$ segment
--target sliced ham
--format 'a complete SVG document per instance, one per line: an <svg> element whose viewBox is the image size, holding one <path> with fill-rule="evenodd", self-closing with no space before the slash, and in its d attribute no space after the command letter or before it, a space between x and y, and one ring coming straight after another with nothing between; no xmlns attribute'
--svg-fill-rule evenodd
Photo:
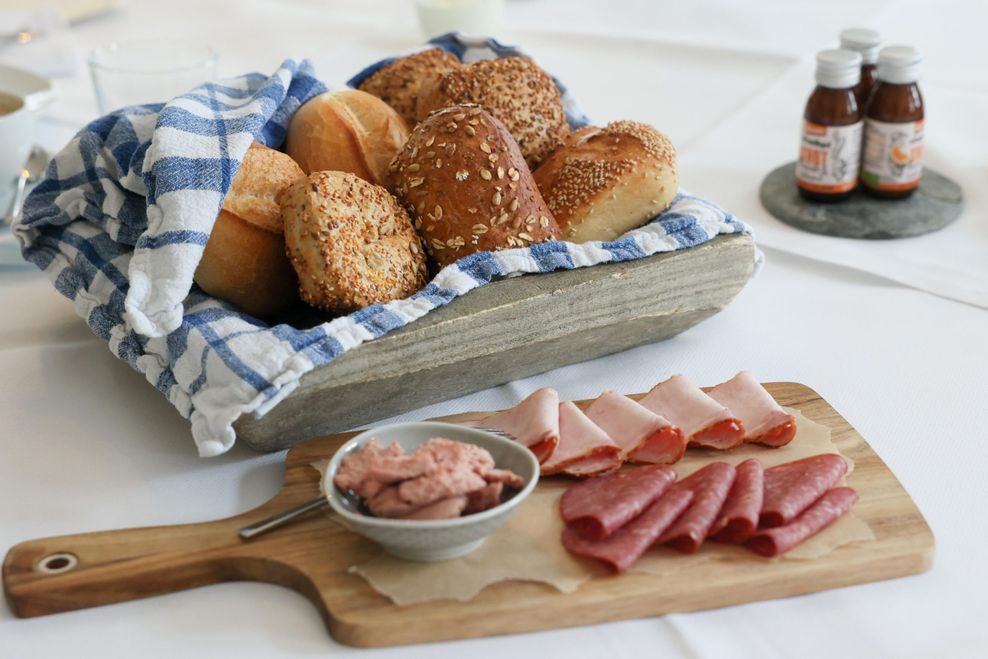
<svg viewBox="0 0 988 659"><path fill-rule="evenodd" d="M467 506L468 500L467 496L462 495L458 496L445 498L414 510L408 513L396 516L400 519L413 520L430 520L447 519L459 517L464 511Z"/></svg>
<svg viewBox="0 0 988 659"><path fill-rule="evenodd" d="M714 400L682 375L675 375L654 387L638 402L647 409L658 415L663 417L679 428L688 443L716 449L729 449L741 443L744 438L744 431L741 422L728 408Z"/></svg>
<svg viewBox="0 0 988 659"><path fill-rule="evenodd" d="M558 409L559 405L558 393L552 388L543 388L534 392L512 408L493 414L476 423L477 426L497 429L506 432L531 450L541 463L545 462L559 443L560 434Z"/></svg>
<svg viewBox="0 0 988 659"><path fill-rule="evenodd" d="M490 469L480 475L489 483L497 483L502 484L508 487L519 489L524 486L524 479L520 476L509 470L505 469Z"/></svg>
<svg viewBox="0 0 988 659"><path fill-rule="evenodd" d="M795 519L788 524L760 531L746 542L746 546L757 553L769 557L778 556L813 536L836 521L851 508L858 499L857 493L851 487L838 487L828 491Z"/></svg>
<svg viewBox="0 0 988 659"><path fill-rule="evenodd" d="M366 500L366 504L368 508L375 516L392 518L408 514L416 510L419 506L405 501L399 496L398 485L384 486L373 496Z"/></svg>
<svg viewBox="0 0 988 659"><path fill-rule="evenodd" d="M586 410L587 417L608 434L621 449L623 459L645 463L674 463L682 457L686 445L681 432L666 419L645 408L626 396L614 391L605 391Z"/></svg>
<svg viewBox="0 0 988 659"><path fill-rule="evenodd" d="M625 470L597 478L586 480L567 489L560 499L560 511L563 521L586 539L598 540L606 537L639 515L672 486L676 479L676 471L665 465L654 465Z"/></svg>
<svg viewBox="0 0 988 659"><path fill-rule="evenodd" d="M367 478L386 484L391 484L399 481L417 477L434 470L437 466L435 459L428 453L417 452L410 455L393 456L389 455L381 456L374 460L367 469Z"/></svg>
<svg viewBox="0 0 988 659"><path fill-rule="evenodd" d="M688 506L694 495L691 490L672 488L648 507L643 513L613 533L603 540L591 540L584 537L574 528L568 526L563 532L562 541L565 548L573 554L592 558L602 561L614 571L620 573L627 571Z"/></svg>
<svg viewBox="0 0 988 659"><path fill-rule="evenodd" d="M659 539L658 543L667 543L680 552L690 554L696 552L710 532L725 501L735 478L735 469L729 463L715 462L707 465L676 484L672 489L690 490L694 497L689 507Z"/></svg>
<svg viewBox="0 0 988 659"><path fill-rule="evenodd" d="M586 477L598 475L618 469L621 465L620 448L608 435L588 418L574 403L568 401L558 405L559 443L551 455L542 465L541 471L543 475L562 473L579 477Z"/></svg>
<svg viewBox="0 0 988 659"><path fill-rule="evenodd" d="M847 471L847 463L841 456L834 454L822 454L775 466L765 470L764 478L765 490L759 525L766 528L785 525L792 521L835 484Z"/></svg>
<svg viewBox="0 0 988 659"><path fill-rule="evenodd" d="M750 372L742 371L731 379L715 387L708 392L709 396L729 409L735 417L741 420L745 433L745 441L764 444L775 447L785 445L793 439L796 433L795 417L784 410Z"/></svg>
<svg viewBox="0 0 988 659"><path fill-rule="evenodd" d="M756 459L748 459L735 467L736 476L722 508L715 523L710 532L710 539L720 542L739 544L748 539L757 529L764 496L764 470L762 464Z"/></svg>

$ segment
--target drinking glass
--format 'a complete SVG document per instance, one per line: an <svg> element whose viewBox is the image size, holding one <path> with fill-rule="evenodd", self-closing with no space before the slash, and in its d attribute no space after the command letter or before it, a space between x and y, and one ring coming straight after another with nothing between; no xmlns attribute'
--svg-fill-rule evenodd
<svg viewBox="0 0 988 659"><path fill-rule="evenodd" d="M104 114L128 105L167 101L205 82L215 80L217 76L218 53L211 46L179 39L144 39L111 43L94 49L90 54L89 63L99 110Z"/></svg>

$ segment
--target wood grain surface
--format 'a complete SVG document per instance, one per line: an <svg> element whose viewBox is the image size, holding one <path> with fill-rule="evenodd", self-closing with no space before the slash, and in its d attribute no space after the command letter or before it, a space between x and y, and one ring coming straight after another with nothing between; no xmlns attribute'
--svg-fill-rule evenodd
<svg viewBox="0 0 988 659"><path fill-rule="evenodd" d="M750 234L723 235L692 248L631 261L509 278L478 288L410 324L356 348L304 375L297 389L259 419L246 414L235 423L238 440L258 451L281 450L309 437L343 431L434 403L566 365L670 338L724 309L750 279L755 265L755 247ZM309 324L325 321L326 317L308 319Z"/></svg>
<svg viewBox="0 0 988 659"><path fill-rule="evenodd" d="M4 590L14 613L24 618L131 600L224 581L253 580L285 585L307 596L320 609L332 637L343 643L360 646L385 646L524 632L720 607L752 601L784 597L918 573L930 567L935 549L932 533L912 500L886 466L862 438L828 403L803 384L772 383L765 385L781 404L800 409L808 418L831 427L836 447L856 463L848 480L861 497L854 511L872 527L876 540L843 546L816 560L768 561L755 556L742 561L709 561L661 576L637 574L591 580L569 596L538 583L504 582L490 586L468 603L444 600L402 607L396 606L346 569L375 549L372 544L317 513L271 533L243 542L236 533L240 527L318 496L318 474L309 464L330 456L353 432L299 442L287 455L284 487L263 506L231 518L206 523L91 533L34 540L18 544L9 551L3 565ZM69 553L79 560L75 567L59 574L46 574L38 567L55 553ZM561 487L552 478L538 487Z"/></svg>

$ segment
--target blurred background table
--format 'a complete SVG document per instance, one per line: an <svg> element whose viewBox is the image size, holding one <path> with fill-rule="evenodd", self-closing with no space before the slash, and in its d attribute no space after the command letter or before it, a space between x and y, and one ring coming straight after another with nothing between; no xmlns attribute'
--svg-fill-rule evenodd
<svg viewBox="0 0 988 659"><path fill-rule="evenodd" d="M589 115L600 121L631 117L668 132L679 149L683 186L717 201L753 225L767 258L764 268L726 311L672 340L555 371L405 414L402 420L509 405L538 386L554 386L567 398L589 397L606 388L640 392L671 373L684 372L700 384L714 384L745 368L767 381L792 379L815 388L856 427L899 477L928 519L939 544L933 570L917 577L720 610L525 635L364 652L335 644L308 600L276 586L233 583L126 604L30 620L16 620L5 605L0 620L0 655L12 657L103 656L182 657L362 656L729 657L983 656L988 638L982 619L988 603L984 501L988 501L988 385L988 194L988 78L972 52L988 19L988 7L976 1L932 3L877 0L655 3L647 0L582 4L551 0L506 0L502 39L522 45L574 90ZM38 271L0 271L0 552L28 538L103 529L209 520L246 510L268 499L280 485L282 454L258 455L241 448L209 461L197 458L187 424L141 376L116 360ZM860 25L879 28L889 42L915 43L925 54L929 163L964 185L967 208L958 225L933 236L894 243L857 243L793 233L767 215L757 202L758 183L771 168L795 157L800 111L810 89L814 51L834 44L841 28ZM212 2L133 0L104 15L71 26L79 59L75 75L58 79L60 97L43 118L38 140L56 151L97 111L83 56L90 48L125 37L177 36L211 43L220 53L220 75L273 70L286 55L309 56L323 80L341 82L372 60L416 46L421 40L412 3L382 0L252 0Z"/></svg>

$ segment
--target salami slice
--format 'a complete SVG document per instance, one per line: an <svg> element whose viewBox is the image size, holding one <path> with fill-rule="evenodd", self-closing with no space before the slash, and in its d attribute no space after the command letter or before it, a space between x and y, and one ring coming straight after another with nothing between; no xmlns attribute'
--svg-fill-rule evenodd
<svg viewBox="0 0 988 659"><path fill-rule="evenodd" d="M788 524L835 484L847 472L847 463L841 456L834 454L822 454L783 464L766 469L764 477L765 491L759 523L760 527L767 528Z"/></svg>
<svg viewBox="0 0 988 659"><path fill-rule="evenodd" d="M725 502L711 531L710 539L720 542L739 544L743 542L756 531L763 502L764 492L764 470L762 464L756 459L749 459L736 466L736 477Z"/></svg>
<svg viewBox="0 0 988 659"><path fill-rule="evenodd" d="M680 552L690 554L696 552L702 544L716 520L735 478L735 470L732 465L722 462L715 462L707 465L675 485L672 489L687 489L693 492L693 502L683 514L659 539L658 543L667 543Z"/></svg>
<svg viewBox="0 0 988 659"><path fill-rule="evenodd" d="M832 524L850 509L858 499L857 493L851 487L838 487L828 491L793 521L785 525L759 531L745 543L747 547L759 554L769 557L777 556L793 548Z"/></svg>
<svg viewBox="0 0 988 659"><path fill-rule="evenodd" d="M542 474L547 475L564 472L570 475L586 477L615 470L621 466L620 449L606 433L589 420L581 410L571 402L564 402L558 406L558 419L560 435L560 441L553 453L542 465Z"/></svg>
<svg viewBox="0 0 988 659"><path fill-rule="evenodd" d="M739 445L744 440L744 431L740 421L727 408L710 397L683 375L676 375L657 385L639 401L644 407L665 418L681 429L682 433L689 443L716 449L727 449Z"/></svg>
<svg viewBox="0 0 988 659"><path fill-rule="evenodd" d="M565 548L573 554L592 558L602 561L616 573L625 572L643 555L668 526L676 520L688 506L694 495L690 490L672 488L654 502L639 516L603 540L590 540L584 537L575 528L567 527L562 534L562 541Z"/></svg>
<svg viewBox="0 0 988 659"><path fill-rule="evenodd" d="M667 420L644 407L628 397L614 391L609 390L600 395L586 410L587 417L608 434L620 447L623 459L631 459L637 462L656 463L672 463L681 459L685 446L681 432Z"/></svg>
<svg viewBox="0 0 988 659"><path fill-rule="evenodd" d="M499 429L513 436L535 454L540 463L545 461L553 452L559 441L559 428L558 413L559 399L557 391L550 388L541 388L528 396L512 408L494 414L474 424L478 426Z"/></svg>
<svg viewBox="0 0 988 659"><path fill-rule="evenodd" d="M796 433L796 426L794 417L783 409L750 372L742 371L733 378L715 387L708 392L709 396L729 409L736 418L740 419L745 430L745 441L765 444L771 446L783 446L793 439Z"/></svg>
<svg viewBox="0 0 988 659"><path fill-rule="evenodd" d="M676 479L676 472L665 464L629 469L579 483L566 490L560 501L560 510L563 520L583 537L593 540L603 539L639 515L672 486Z"/></svg>

